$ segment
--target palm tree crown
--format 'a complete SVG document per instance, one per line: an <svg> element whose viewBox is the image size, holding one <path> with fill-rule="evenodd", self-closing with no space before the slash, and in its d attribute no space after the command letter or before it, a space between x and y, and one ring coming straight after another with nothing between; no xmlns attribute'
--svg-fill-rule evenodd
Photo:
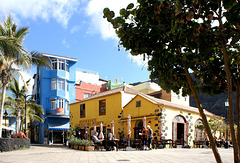
<svg viewBox="0 0 240 163"><path fill-rule="evenodd" d="M11 17L9 15L1 25L0 23L0 79L2 86L1 108L0 111L0 131L2 131L2 126L3 112L5 97L6 88L8 83L13 80L14 76L14 73L16 73L23 78L18 68L15 68L14 65L15 65L20 68L25 68L23 69L29 70L33 64L47 66L49 66L49 63L47 59L40 55L40 53L34 51L30 52L23 46L22 45L28 33L28 27L17 28L17 25L13 22ZM2 136L2 132L0 132L0 139Z"/></svg>

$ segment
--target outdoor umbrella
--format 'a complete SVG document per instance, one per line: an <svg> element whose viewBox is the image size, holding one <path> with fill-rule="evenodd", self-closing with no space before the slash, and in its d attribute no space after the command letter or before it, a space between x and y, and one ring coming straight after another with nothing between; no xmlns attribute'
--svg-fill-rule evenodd
<svg viewBox="0 0 240 163"><path fill-rule="evenodd" d="M131 118L130 113L127 117L127 128L128 142L128 147L126 147L127 152L128 150L132 150L130 146L130 142L131 130Z"/></svg>
<svg viewBox="0 0 240 163"><path fill-rule="evenodd" d="M94 134L96 133L96 125L93 126Z"/></svg>
<svg viewBox="0 0 240 163"><path fill-rule="evenodd" d="M114 121L112 119L111 126L111 132L113 136L114 134Z"/></svg>
<svg viewBox="0 0 240 163"><path fill-rule="evenodd" d="M130 113L127 117L127 134L130 139L131 133L131 118Z"/></svg>
<svg viewBox="0 0 240 163"><path fill-rule="evenodd" d="M100 127L100 133L98 138L100 139L104 139L103 130L103 124L101 122Z"/></svg>
<svg viewBox="0 0 240 163"><path fill-rule="evenodd" d="M160 117L159 122L159 135L161 139L162 133L162 121Z"/></svg>
<svg viewBox="0 0 240 163"><path fill-rule="evenodd" d="M143 126L146 130L146 117L144 115L143 120Z"/></svg>
<svg viewBox="0 0 240 163"><path fill-rule="evenodd" d="M85 139L89 138L88 137L88 134L87 125L85 125Z"/></svg>

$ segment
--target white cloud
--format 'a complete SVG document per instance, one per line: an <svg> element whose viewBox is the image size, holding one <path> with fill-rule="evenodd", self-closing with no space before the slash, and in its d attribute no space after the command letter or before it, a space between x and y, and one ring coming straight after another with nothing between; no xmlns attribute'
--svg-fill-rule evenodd
<svg viewBox="0 0 240 163"><path fill-rule="evenodd" d="M70 46L64 38L62 41L62 44L67 48L71 47Z"/></svg>
<svg viewBox="0 0 240 163"><path fill-rule="evenodd" d="M81 27L76 25L77 26L73 26L70 31L71 34L73 34L79 31Z"/></svg>
<svg viewBox="0 0 240 163"><path fill-rule="evenodd" d="M148 66L148 60L146 57L144 62L143 57L143 55L134 56L129 53L128 52L128 57L132 62L137 64L137 65L141 67Z"/></svg>
<svg viewBox="0 0 240 163"><path fill-rule="evenodd" d="M102 39L106 40L108 39L112 39L116 41L117 44L119 40L112 26L107 20L103 18L103 9L107 7L115 12L115 16L119 16L119 12L121 8L126 8L129 3L135 3L136 5L137 0L90 0L85 10L86 14L90 17L90 26L88 30L88 33L95 34L101 34ZM132 56L129 52L128 57L134 63L141 67L146 66L147 66L147 61L143 61L143 56Z"/></svg>
<svg viewBox="0 0 240 163"><path fill-rule="evenodd" d="M91 25L89 29L88 28L88 33L100 33L102 38L105 40L109 39L113 39L118 40L114 30L112 27L112 25L105 19L103 19L103 9L107 7L114 11L116 16L119 15L119 12L121 8L126 8L129 3L136 3L136 0L90 0L90 1L87 6L85 11L88 16L90 17Z"/></svg>
<svg viewBox="0 0 240 163"><path fill-rule="evenodd" d="M13 15L13 17L17 19L22 18L26 18L37 19L39 18L49 22L50 19L54 19L64 27L67 27L68 23L68 22L71 17L77 10L79 5L79 1L77 0L1 0L0 3L1 8L0 11L0 15L5 16L9 14ZM4 18L0 16L2 20Z"/></svg>

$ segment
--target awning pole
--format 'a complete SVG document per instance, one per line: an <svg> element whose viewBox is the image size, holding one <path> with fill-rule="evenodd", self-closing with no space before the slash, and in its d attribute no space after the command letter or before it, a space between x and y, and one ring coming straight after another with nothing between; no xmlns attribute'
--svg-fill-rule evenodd
<svg viewBox="0 0 240 163"><path fill-rule="evenodd" d="M64 130L63 132L63 145L64 143Z"/></svg>
<svg viewBox="0 0 240 163"><path fill-rule="evenodd" d="M53 129L52 131L52 145L53 143Z"/></svg>

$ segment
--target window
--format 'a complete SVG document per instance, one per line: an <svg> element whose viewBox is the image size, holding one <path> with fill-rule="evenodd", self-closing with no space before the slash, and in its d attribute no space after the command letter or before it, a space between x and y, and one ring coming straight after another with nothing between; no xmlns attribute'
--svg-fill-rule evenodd
<svg viewBox="0 0 240 163"><path fill-rule="evenodd" d="M85 104L81 104L80 107L80 118L85 118Z"/></svg>
<svg viewBox="0 0 240 163"><path fill-rule="evenodd" d="M195 140L204 140L204 139L206 136L206 134L203 128L201 127L203 127L203 123L201 119L198 119L195 124Z"/></svg>
<svg viewBox="0 0 240 163"><path fill-rule="evenodd" d="M56 78L52 78L54 79L51 79L51 90L56 90Z"/></svg>
<svg viewBox="0 0 240 163"><path fill-rule="evenodd" d="M65 87L64 84L65 86L64 79L58 79L58 90L65 90Z"/></svg>
<svg viewBox="0 0 240 163"><path fill-rule="evenodd" d="M58 108L64 108L64 99L59 99L58 101L59 103Z"/></svg>
<svg viewBox="0 0 240 163"><path fill-rule="evenodd" d="M51 110L55 110L56 108L56 99L52 99L51 102Z"/></svg>
<svg viewBox="0 0 240 163"><path fill-rule="evenodd" d="M52 68L53 70L57 69L57 59L52 59Z"/></svg>
<svg viewBox="0 0 240 163"><path fill-rule="evenodd" d="M99 115L106 115L106 100L100 100L99 103Z"/></svg>
<svg viewBox="0 0 240 163"><path fill-rule="evenodd" d="M66 110L70 111L69 110L69 101L66 101Z"/></svg>
<svg viewBox="0 0 240 163"><path fill-rule="evenodd" d="M65 64L64 60L60 59L58 61L58 67L59 65L58 69L61 70L65 70Z"/></svg>
<svg viewBox="0 0 240 163"><path fill-rule="evenodd" d="M136 101L136 107L141 107L141 101Z"/></svg>
<svg viewBox="0 0 240 163"><path fill-rule="evenodd" d="M84 94L84 98L90 97L89 96L89 94L85 93Z"/></svg>
<svg viewBox="0 0 240 163"><path fill-rule="evenodd" d="M69 71L69 64L66 60L66 64L65 65L65 60L61 59L53 59L51 60L52 68L53 70L57 70L55 69L61 70L65 70L66 68L66 71Z"/></svg>

